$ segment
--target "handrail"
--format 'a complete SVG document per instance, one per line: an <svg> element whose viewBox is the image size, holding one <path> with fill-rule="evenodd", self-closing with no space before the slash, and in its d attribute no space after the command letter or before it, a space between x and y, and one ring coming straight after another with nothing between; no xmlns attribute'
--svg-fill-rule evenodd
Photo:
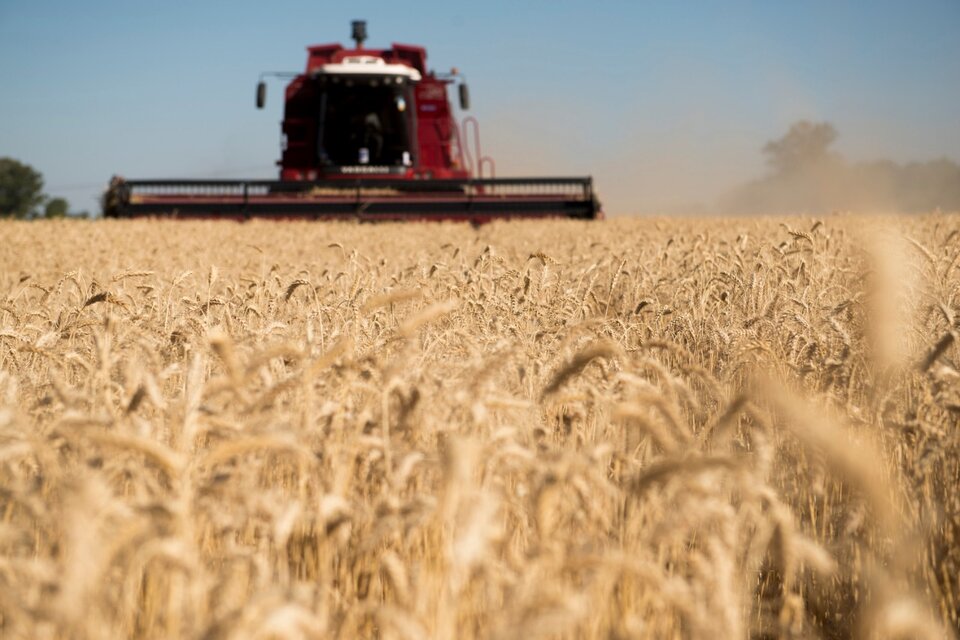
<svg viewBox="0 0 960 640"><path fill-rule="evenodd" d="M462 126L464 137L469 140L467 132L468 126L472 124L474 147L477 159L476 169L478 179L483 177L483 168L486 163L490 168L490 178L495 177L495 164L493 158L482 154L480 138L480 133L479 122L475 116L468 116L462 120Z"/></svg>

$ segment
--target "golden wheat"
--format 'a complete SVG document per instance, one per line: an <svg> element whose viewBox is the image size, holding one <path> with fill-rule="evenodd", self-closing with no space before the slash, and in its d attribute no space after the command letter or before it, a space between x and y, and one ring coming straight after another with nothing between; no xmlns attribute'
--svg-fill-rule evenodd
<svg viewBox="0 0 960 640"><path fill-rule="evenodd" d="M123 221L0 223L0 636L7 638L942 638L955 636L960 622L960 291L958 218L936 214L909 218L682 219L495 223L487 226Z"/></svg>

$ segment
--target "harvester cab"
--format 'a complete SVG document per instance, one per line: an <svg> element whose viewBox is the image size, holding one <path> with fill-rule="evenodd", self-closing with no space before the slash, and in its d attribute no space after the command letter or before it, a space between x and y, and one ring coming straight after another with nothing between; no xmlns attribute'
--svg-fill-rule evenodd
<svg viewBox="0 0 960 640"><path fill-rule="evenodd" d="M448 87L457 86L461 112L469 108L469 94L464 77L455 70L439 74L427 68L425 48L397 43L386 49L365 48L366 22L352 22L353 48L332 44L309 46L305 70L297 73L262 73L256 92L256 106L262 109L266 104L266 77L289 79L285 89L279 181L113 180L105 201L106 216L163 215L246 218L251 216L382 219L460 219L482 222L495 218L559 216L596 219L600 214L590 178L494 178L494 161L481 153L478 120L467 116L459 126L448 98Z"/></svg>
<svg viewBox="0 0 960 640"><path fill-rule="evenodd" d="M303 73L294 75L286 90L282 128L284 152L279 163L283 180L316 180L348 175L415 178L467 178L470 174L464 163L459 134L447 97L446 85L463 80L455 72L441 76L426 69L426 51L420 47L394 44L391 49L368 49L363 46L366 36L366 22L356 20L353 24L354 49L346 49L337 43L308 47L307 65ZM257 106L263 108L266 91L263 77L270 75L284 77L289 74L263 74L257 89ZM465 109L467 92L463 89L461 107Z"/></svg>

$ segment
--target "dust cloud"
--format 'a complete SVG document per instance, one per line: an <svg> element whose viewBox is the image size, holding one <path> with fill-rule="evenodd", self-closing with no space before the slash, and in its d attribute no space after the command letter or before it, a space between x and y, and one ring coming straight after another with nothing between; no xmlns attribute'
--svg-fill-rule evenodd
<svg viewBox="0 0 960 640"><path fill-rule="evenodd" d="M707 121L674 128L640 127L629 131L607 131L601 123L595 132L569 122L560 124L498 113L484 149L496 157L498 176L594 175L596 191L608 216L653 214L662 215L723 215L849 212L866 213L911 213L937 210L960 211L960 164L945 158L919 162L899 163L889 159L861 162L851 161L832 149L840 133L828 122L797 121L783 136L757 148L763 138L750 140L746 132Z"/></svg>
<svg viewBox="0 0 960 640"><path fill-rule="evenodd" d="M767 143L763 148L769 169L768 174L729 191L718 203L718 212L730 214L783 213L819 213L832 211L916 213L938 209L950 211L960 210L960 165L945 158L923 162L900 164L890 160L853 163L829 149L839 134L830 123L801 121L794 124L784 137Z"/></svg>

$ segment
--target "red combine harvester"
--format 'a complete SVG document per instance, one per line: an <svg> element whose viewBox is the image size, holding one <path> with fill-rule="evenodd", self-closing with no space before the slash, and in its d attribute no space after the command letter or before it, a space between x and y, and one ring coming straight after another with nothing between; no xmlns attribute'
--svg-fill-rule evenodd
<svg viewBox="0 0 960 640"><path fill-rule="evenodd" d="M602 215L589 178L494 178L494 162L480 153L478 120L467 116L458 128L447 95L447 87L458 85L460 109L468 109L467 85L455 69L446 75L427 70L425 48L394 43L390 49L365 49L366 22L353 21L354 49L335 44L310 46L304 73L264 73L257 87L257 107L263 109L266 94L265 75L293 78L286 87L279 180L125 180L115 176L104 198L104 214L109 217L165 216L245 219L253 217L381 220L448 219L482 222L500 218L539 217L598 218ZM471 131L472 150L464 137Z"/></svg>

